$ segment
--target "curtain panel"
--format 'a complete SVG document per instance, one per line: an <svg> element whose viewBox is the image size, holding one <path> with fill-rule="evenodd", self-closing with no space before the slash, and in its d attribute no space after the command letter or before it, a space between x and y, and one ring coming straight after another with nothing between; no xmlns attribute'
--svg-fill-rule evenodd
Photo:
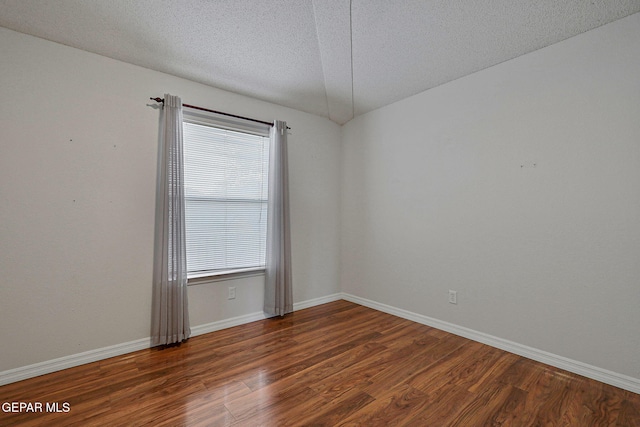
<svg viewBox="0 0 640 427"><path fill-rule="evenodd" d="M183 165L183 126L182 103L179 97L165 94L160 128L158 178L156 200L156 215L153 288L152 323L151 337L153 346L179 343L190 337L187 290L187 274L185 228L184 178Z"/></svg>
<svg viewBox="0 0 640 427"><path fill-rule="evenodd" d="M288 177L287 130L286 122L280 121L275 121L270 134L269 179L268 200L266 261L264 303L264 311L269 314L282 316L293 311L291 256Z"/></svg>

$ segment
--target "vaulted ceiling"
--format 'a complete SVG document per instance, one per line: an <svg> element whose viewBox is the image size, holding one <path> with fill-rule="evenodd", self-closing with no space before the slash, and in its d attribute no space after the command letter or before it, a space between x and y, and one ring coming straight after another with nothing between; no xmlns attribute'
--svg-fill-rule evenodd
<svg viewBox="0 0 640 427"><path fill-rule="evenodd" d="M329 118L340 124L366 112L573 36L640 11L640 0L137 0L0 0L0 26L112 58Z"/></svg>

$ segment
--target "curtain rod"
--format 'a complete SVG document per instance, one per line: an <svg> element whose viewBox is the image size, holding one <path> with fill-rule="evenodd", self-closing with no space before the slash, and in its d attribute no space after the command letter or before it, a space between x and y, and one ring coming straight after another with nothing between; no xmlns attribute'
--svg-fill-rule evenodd
<svg viewBox="0 0 640 427"><path fill-rule="evenodd" d="M270 126L273 126L273 123L268 122L251 118L241 116L223 112L218 111L182 103L183 107L186 107L199 110L213 113L232 117L251 121L263 124ZM164 99L157 97L155 98L151 97L150 99L160 103L164 103ZM287 129L291 129L289 126Z"/></svg>

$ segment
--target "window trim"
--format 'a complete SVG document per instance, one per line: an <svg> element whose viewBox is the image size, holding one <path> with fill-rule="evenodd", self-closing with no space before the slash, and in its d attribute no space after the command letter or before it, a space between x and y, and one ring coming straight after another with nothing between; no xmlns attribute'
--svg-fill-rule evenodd
<svg viewBox="0 0 640 427"><path fill-rule="evenodd" d="M183 107L183 122L240 132L270 138L271 129L271 125L255 122L248 120L202 111L187 107ZM187 282L188 286L215 282L264 275L266 266L256 266L247 268L200 272L189 275Z"/></svg>
<svg viewBox="0 0 640 427"><path fill-rule="evenodd" d="M183 107L183 122L185 122L207 126L212 126L218 128L261 136L269 137L272 126L254 122L238 118L233 118L213 113L204 112L186 107Z"/></svg>
<svg viewBox="0 0 640 427"><path fill-rule="evenodd" d="M218 272L211 272L198 274L187 279L187 284L188 286L225 281L257 276L264 276L265 272L265 267L255 267L244 269L226 270Z"/></svg>

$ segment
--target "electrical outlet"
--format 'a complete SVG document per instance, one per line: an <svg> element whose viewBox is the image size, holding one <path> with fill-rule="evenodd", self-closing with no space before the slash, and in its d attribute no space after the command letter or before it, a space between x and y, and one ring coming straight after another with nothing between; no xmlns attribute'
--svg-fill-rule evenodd
<svg viewBox="0 0 640 427"><path fill-rule="evenodd" d="M231 300L236 298L236 288L234 287L229 287L228 290L228 299Z"/></svg>
<svg viewBox="0 0 640 427"><path fill-rule="evenodd" d="M453 304L457 304L457 292L453 290L449 290L449 303Z"/></svg>

